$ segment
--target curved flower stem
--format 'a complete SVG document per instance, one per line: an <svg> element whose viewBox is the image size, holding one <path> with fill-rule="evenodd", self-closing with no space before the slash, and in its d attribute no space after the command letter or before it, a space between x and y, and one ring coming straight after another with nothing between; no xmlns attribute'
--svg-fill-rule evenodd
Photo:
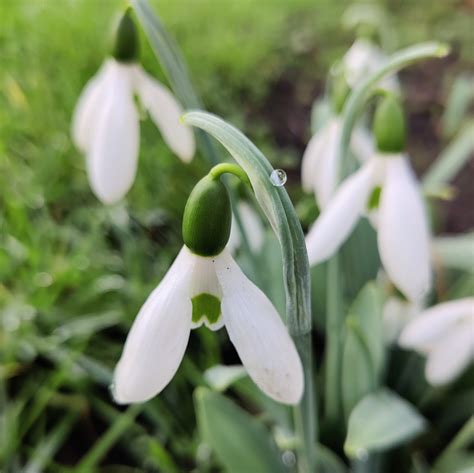
<svg viewBox="0 0 474 473"><path fill-rule="evenodd" d="M385 64L370 76L366 80L362 85L352 92L345 104L342 114L343 122L341 136L339 144L337 161L338 165L337 175L338 181L348 153L352 131L368 100L376 89L377 84L386 76L423 59L445 57L449 52L449 48L445 44L430 42L409 47L392 55ZM328 286L327 303L326 336L328 344L326 362L326 382L325 413L331 425L336 425L341 416L340 401L341 357L341 337L344 327L344 319L340 302L342 297L342 292L340 286L340 265L337 257L333 257L328 264Z"/></svg>
<svg viewBox="0 0 474 473"><path fill-rule="evenodd" d="M215 179L219 178L222 174L228 173L232 174L239 178L243 183L250 185L250 181L247 175L240 166L230 163L221 163L216 165L210 170L209 174Z"/></svg>
<svg viewBox="0 0 474 473"><path fill-rule="evenodd" d="M204 112L196 111L187 113L184 117L185 124L196 126L209 133L223 145L247 174L252 185L257 200L268 219L279 240L283 258L284 280L286 296L286 323L300 355L305 375L305 391L301 403L294 408L295 426L299 437L298 468L301 473L313 473L313 469L317 419L317 411L315 407L312 368L310 286L309 266L303 232L290 199L284 187L274 187L270 178L273 168L263 154L241 132L218 117Z"/></svg>
<svg viewBox="0 0 474 473"><path fill-rule="evenodd" d="M177 45L146 0L129 0L144 31L148 38L153 51L173 91L183 106L188 109L204 109L203 104L194 88L185 62ZM219 164L221 160L215 144L206 133L197 130L196 136L198 147L205 158L211 166ZM241 238L241 244L244 251L252 257L252 252L246 232L237 206L238 198L233 187L227 186L232 204L232 209ZM250 257L252 263L256 260Z"/></svg>

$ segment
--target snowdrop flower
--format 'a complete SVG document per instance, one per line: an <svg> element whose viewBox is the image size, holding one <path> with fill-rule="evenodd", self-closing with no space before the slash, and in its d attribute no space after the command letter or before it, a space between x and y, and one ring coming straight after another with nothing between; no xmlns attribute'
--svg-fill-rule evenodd
<svg viewBox="0 0 474 473"><path fill-rule="evenodd" d="M214 331L225 327L249 375L262 391L279 402L290 404L298 404L303 392L304 378L300 359L292 340L276 310L265 294L244 275L226 248L230 232L231 218L230 200L225 187L218 178L222 172L232 172L242 178L248 178L238 166L226 164L217 166L197 184L190 196L186 206L183 221L183 234L184 246L163 280L148 298L138 315L129 334L120 360L115 370L113 392L116 401L120 403L144 402L162 391L174 376L184 355L191 329L204 325Z"/></svg>
<svg viewBox="0 0 474 473"><path fill-rule="evenodd" d="M360 217L366 212L377 210L376 227L378 235L378 248L383 266L390 280L412 302L421 301L431 287L430 238L428 223L420 188L407 157L403 152L405 137L403 112L394 97L385 97L375 113L374 126L378 150L362 167L345 181L309 231L306 240L310 265L315 265L331 257L347 239Z"/></svg>
<svg viewBox="0 0 474 473"><path fill-rule="evenodd" d="M263 245L265 231L260 217L256 211L247 203L244 201L239 201L238 206L241 222L248 240L250 248L254 253L259 253ZM236 221L234 216L232 216L232 220L231 231L227 247L232 253L241 246L241 235Z"/></svg>
<svg viewBox="0 0 474 473"><path fill-rule="evenodd" d="M471 297L439 304L430 308L419 315L405 328L400 337L399 344L404 347L413 349L425 355L427 359L425 374L429 383L435 386L447 384L455 379L474 359L474 298Z"/></svg>
<svg viewBox="0 0 474 473"><path fill-rule="evenodd" d="M336 115L328 121L326 125L315 133L309 142L303 155L302 162L301 178L303 190L309 193L314 193L318 204L320 208L324 209L332 198L337 186L338 155L338 149L342 128L342 119L340 115ZM372 154L373 146L372 139L368 131L364 127L359 127L355 129L351 139L351 149L354 154L360 161L364 161L366 157Z"/></svg>
<svg viewBox="0 0 474 473"><path fill-rule="evenodd" d="M382 66L387 61L387 57L381 49L375 44L367 39L359 38L352 45L343 58L343 65L346 79L351 88L357 88L367 77L371 75ZM380 87L398 94L400 90L400 85L397 76L393 75L383 79L380 83Z"/></svg>
<svg viewBox="0 0 474 473"><path fill-rule="evenodd" d="M136 174L139 149L139 115L134 99L137 95L141 104L149 113L170 149L183 161L188 162L192 159L195 149L194 137L191 130L178 121L183 111L170 91L145 72L137 61L138 49L138 39L133 21L127 11L122 18L118 28L114 56L107 59L98 72L86 85L77 103L72 122L72 134L75 145L86 155L86 166L91 188L98 198L106 204L114 203L123 198L132 185Z"/></svg>

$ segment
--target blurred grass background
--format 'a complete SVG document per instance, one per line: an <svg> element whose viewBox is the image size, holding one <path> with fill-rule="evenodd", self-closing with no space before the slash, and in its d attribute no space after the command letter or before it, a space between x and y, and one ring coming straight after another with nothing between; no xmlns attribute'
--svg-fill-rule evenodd
<svg viewBox="0 0 474 473"><path fill-rule="evenodd" d="M0 470L5 472L70 471L90 472L101 464L101 471L217 471L207 451L200 450L191 395L193 387L203 383L201 372L212 364L236 360L223 333L214 334L202 328L191 335L190 348L175 380L161 395L145 405L124 409L112 404L108 391L111 371L117 361L129 327L140 305L165 273L181 244L181 217L188 194L208 166L199 156L186 166L169 152L151 122L142 121L139 177L124 203L105 209L89 190L82 156L73 148L69 134L71 114L80 91L102 62L108 50L107 31L124 2L83 0L4 0L0 2L0 423ZM196 86L209 110L217 113L244 130L277 166L286 168L290 177L288 186L296 200L301 196L297 188L299 159L310 136L309 120L312 102L322 91L328 68L353 43L353 32L341 30L340 17L350 2L325 0L260 0L175 2L166 0L151 3L182 49ZM410 118L410 146L418 172L424 170L444 146L439 127L449 85L458 73L469 70L474 61L472 26L474 5L468 0L419 1L387 0L378 2L387 10L398 38L394 48L430 39L450 42L454 51L447 60L419 65L401 74ZM458 195L440 220L440 230L467 230L473 226L472 164L467 178L460 178ZM144 67L160 79L164 77L143 35L141 56Z"/></svg>

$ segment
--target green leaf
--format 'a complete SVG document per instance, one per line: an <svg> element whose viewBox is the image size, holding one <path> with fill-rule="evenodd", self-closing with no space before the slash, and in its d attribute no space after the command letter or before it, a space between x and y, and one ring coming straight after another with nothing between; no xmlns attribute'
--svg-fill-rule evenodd
<svg viewBox="0 0 474 473"><path fill-rule="evenodd" d="M442 188L455 177L470 158L474 149L474 122L471 121L464 126L454 139L439 156L430 167L422 180L424 193L433 194L442 193Z"/></svg>
<svg viewBox="0 0 474 473"><path fill-rule="evenodd" d="M442 119L443 135L447 137L454 135L461 126L464 118L474 97L474 90L472 84L472 78L466 75L461 75L455 79L448 97L447 104Z"/></svg>
<svg viewBox="0 0 474 473"><path fill-rule="evenodd" d="M230 386L237 381L241 379L247 375L246 371L244 367L240 365L230 366L217 365L207 369L204 373L204 377L207 382L214 390L219 391L224 391Z"/></svg>
<svg viewBox="0 0 474 473"><path fill-rule="evenodd" d="M363 398L356 406L350 415L347 435L344 447L346 454L350 457L355 458L370 452L383 451L406 442L419 434L425 429L426 423L424 419L413 406L393 392L382 389Z"/></svg>
<svg viewBox="0 0 474 473"><path fill-rule="evenodd" d="M384 345L382 321L382 295L375 283L368 283L361 291L350 308L346 323L347 328L343 351L341 388L344 413L348 417L352 409L362 397L376 388L379 383L382 372L384 360Z"/></svg>
<svg viewBox="0 0 474 473"><path fill-rule="evenodd" d="M276 448L262 424L231 401L223 396L204 388L198 388L194 395L198 422L203 438L215 453L221 464L231 473L247 473L251 472L268 473L284 473L285 469Z"/></svg>
<svg viewBox="0 0 474 473"><path fill-rule="evenodd" d="M474 273L474 233L469 233L461 235L445 237L439 237L433 240L433 247L432 247L436 262L441 264L444 267L462 270L472 273Z"/></svg>

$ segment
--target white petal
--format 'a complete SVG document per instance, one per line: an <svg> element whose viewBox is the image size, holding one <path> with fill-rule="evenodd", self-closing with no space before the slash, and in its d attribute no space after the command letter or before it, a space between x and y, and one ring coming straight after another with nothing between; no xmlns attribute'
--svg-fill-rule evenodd
<svg viewBox="0 0 474 473"><path fill-rule="evenodd" d="M180 122L180 118L183 113L183 110L171 92L139 67L138 65L135 70L135 80L138 95L143 105L149 112L152 119L161 132L164 140L172 151L181 159L186 162L192 161L195 151L195 142L192 130L187 126Z"/></svg>
<svg viewBox="0 0 474 473"><path fill-rule="evenodd" d="M430 239L427 216L421 194L419 185L406 159L401 157L386 157L386 175L382 187L378 218L378 245L381 258L384 268L392 282L403 292L406 297L415 302L423 299L431 287Z"/></svg>
<svg viewBox="0 0 474 473"><path fill-rule="evenodd" d="M310 140L303 155L301 165L301 179L303 190L309 193L314 192L315 179L319 161L320 161L325 141L325 136L327 132L327 125L314 134Z"/></svg>
<svg viewBox="0 0 474 473"><path fill-rule="evenodd" d="M284 324L272 304L262 291L255 286L242 272L228 252L224 250L222 254L216 257L216 271L223 293L222 307L225 324L230 338L251 378L266 395L280 402L288 404L297 404L303 395L304 379L301 362L293 342Z"/></svg>
<svg viewBox="0 0 474 473"><path fill-rule="evenodd" d="M107 86L108 80L111 76L112 67L110 61L106 61L95 76L88 82L81 93L75 108L72 121L71 133L74 142L78 149L85 153L88 150L92 139L97 127L97 121L101 110L107 98Z"/></svg>
<svg viewBox="0 0 474 473"><path fill-rule="evenodd" d="M338 167L338 148L340 139L341 127L341 123L339 119L335 117L325 128L324 142L322 146L321 155L315 170L314 187L317 203L321 209L326 208L334 194L336 186L336 179Z"/></svg>
<svg viewBox="0 0 474 473"><path fill-rule="evenodd" d="M405 328L400 337L399 344L407 348L413 348L419 351L425 352L431 348L440 338L441 340L447 330L464 318L469 318L474 321L474 298L466 298L443 303L434 306L426 310L419 315Z"/></svg>
<svg viewBox="0 0 474 473"><path fill-rule="evenodd" d="M258 253L262 247L264 239L264 228L261 219L255 210L247 203L241 200L238 205L241 222L249 242L250 248L254 253ZM230 236L227 247L232 253L236 248L240 247L241 242L240 231L234 216L233 216Z"/></svg>
<svg viewBox="0 0 474 473"><path fill-rule="evenodd" d="M306 237L306 243L310 265L314 265L326 260L333 255L348 237L365 208L374 182L377 163L373 160L369 160L363 167L347 179L341 186L327 207L321 214L312 227Z"/></svg>
<svg viewBox="0 0 474 473"><path fill-rule="evenodd" d="M150 295L136 318L129 334L120 360L115 370L113 386L113 394L117 403L132 403L143 402L153 397L166 387L179 367L187 345L191 326L191 316L192 308L189 293L189 283L190 271L194 262L194 257L187 249L183 248L165 277L156 289Z"/></svg>
<svg viewBox="0 0 474 473"><path fill-rule="evenodd" d="M108 204L116 202L125 196L133 183L136 174L139 146L139 119L133 99L133 92L131 88L131 66L115 63L113 76L108 85L110 88L104 108L99 118L97 130L94 137L87 160L90 183L93 191L101 201Z"/></svg>
<svg viewBox="0 0 474 473"><path fill-rule="evenodd" d="M352 134L351 141L351 149L357 159L361 162L365 161L374 154L374 146L373 139L369 131L363 126L358 126L360 127L355 128Z"/></svg>
<svg viewBox="0 0 474 473"><path fill-rule="evenodd" d="M215 257L205 257L194 255L195 263L192 272L190 284L190 298L203 294L208 294L214 296L221 301L222 297L222 292L217 278L215 264ZM216 323L210 323L206 317L202 317L198 322L192 322L191 327L194 329L203 325L214 331L218 330L223 327L224 323L222 314Z"/></svg>
<svg viewBox="0 0 474 473"><path fill-rule="evenodd" d="M447 332L429 354L425 370L427 381L433 385L442 385L453 381L467 366L474 357L474 317L452 328Z"/></svg>

